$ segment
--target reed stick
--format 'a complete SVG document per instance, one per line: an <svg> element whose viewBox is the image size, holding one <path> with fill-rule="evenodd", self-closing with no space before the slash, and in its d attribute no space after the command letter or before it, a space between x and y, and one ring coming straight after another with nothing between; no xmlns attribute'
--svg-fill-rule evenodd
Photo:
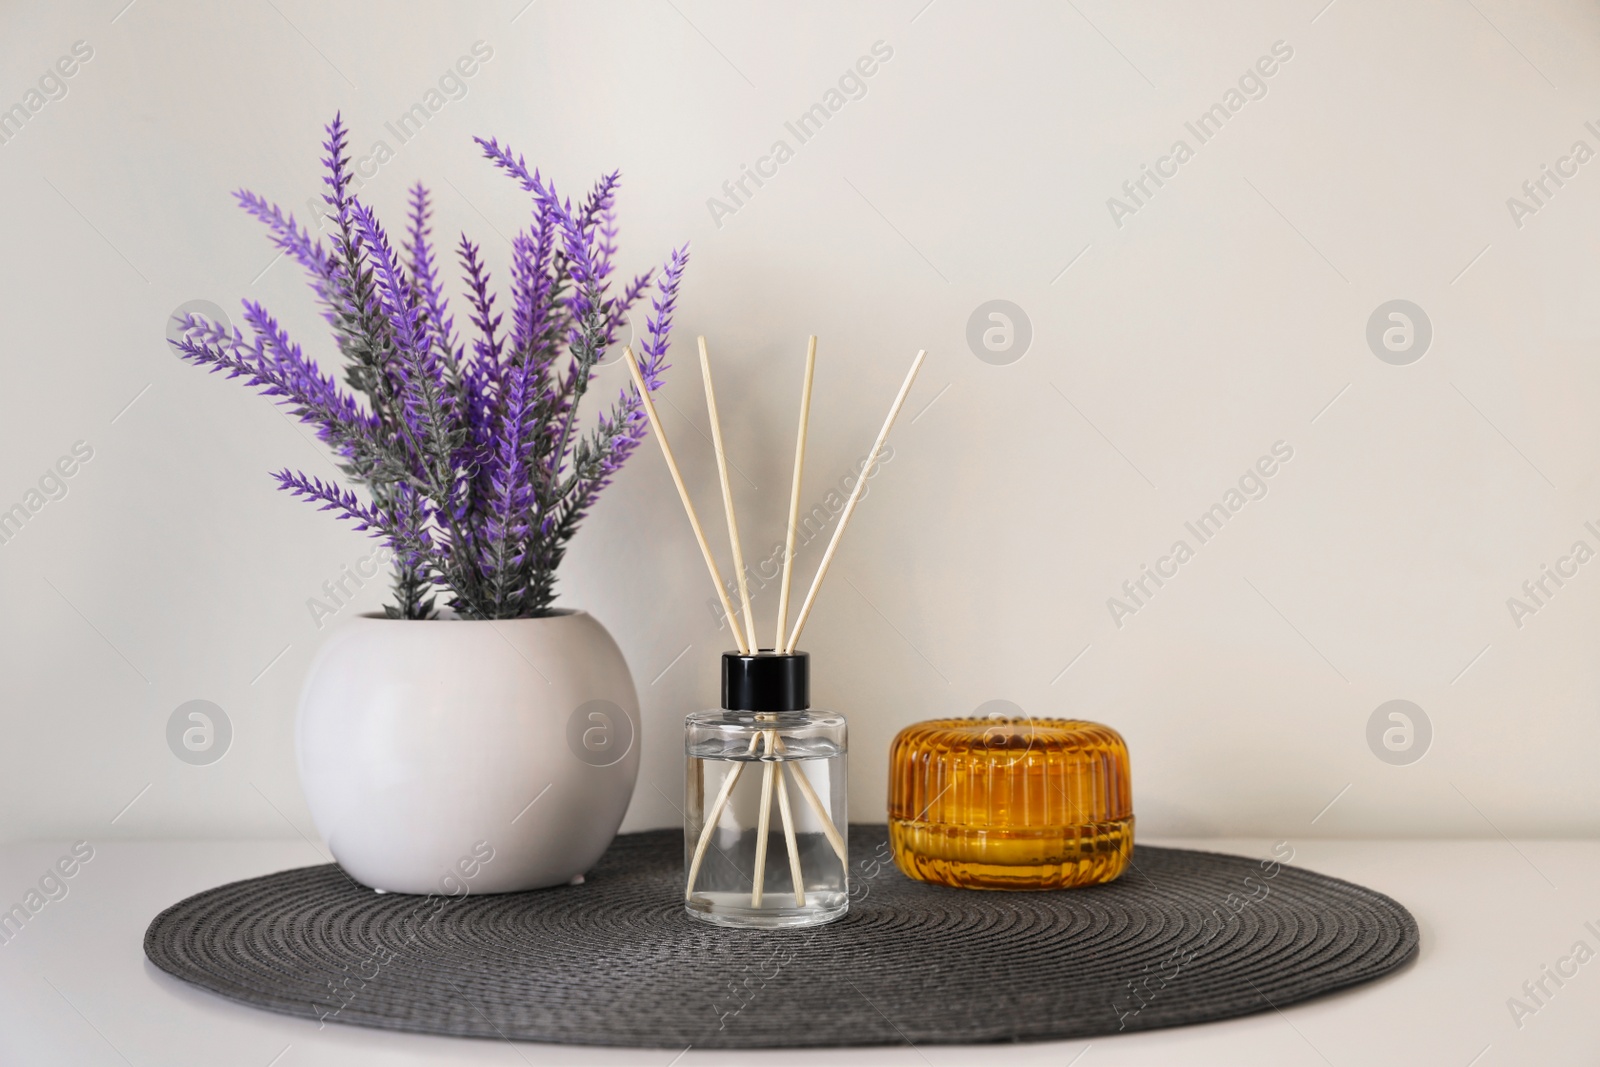
<svg viewBox="0 0 1600 1067"><path fill-rule="evenodd" d="M841 861L847 863L846 846L844 841L826 808L796 761L786 761L784 765L799 787L803 797L821 823L826 837ZM785 747L780 737L776 743L777 752L783 752Z"/></svg>
<svg viewBox="0 0 1600 1067"><path fill-rule="evenodd" d="M630 347L624 347L624 357L639 394L650 425L657 439L701 551L709 573L730 623L736 645L741 654L748 654L750 650L737 626L734 610L720 575L706 537L693 506L681 472L676 462L650 394Z"/></svg>
<svg viewBox="0 0 1600 1067"><path fill-rule="evenodd" d="M847 851L845 842L820 798L802 770L787 761L784 766L800 788L802 796L821 822L824 834L841 861L848 864Z"/></svg>
<svg viewBox="0 0 1600 1067"><path fill-rule="evenodd" d="M725 779L713 805L706 817L691 862L686 882L685 900L692 899L698 873L716 826L744 769L745 762L736 762ZM753 754L760 739L759 734L752 737L747 754Z"/></svg>
<svg viewBox="0 0 1600 1067"><path fill-rule="evenodd" d="M867 464L862 470L848 499L796 620L794 628L783 648L784 653L792 653L808 619L821 584L830 566L838 545L858 503L867 479L867 472L871 470L904 403L926 356L926 350L920 350L916 356L908 372L869 454Z"/></svg>
<svg viewBox="0 0 1600 1067"><path fill-rule="evenodd" d="M773 648L779 651L785 650L785 636L787 624L803 472L816 353L817 338L812 334L808 342L797 435L787 531L775 637Z"/></svg>
<svg viewBox="0 0 1600 1067"><path fill-rule="evenodd" d="M770 829L770 816L774 777L778 765L776 760L769 759L763 762L763 778L759 808L751 901L751 908L758 908L762 905L768 837ZM771 741L769 737L768 743L770 752Z"/></svg>
<svg viewBox="0 0 1600 1067"><path fill-rule="evenodd" d="M705 336L699 336L698 345L705 392L727 521L737 585L749 649L754 651L759 649L756 636L740 540L731 492L731 485L713 383L707 346ZM730 628L737 630L738 619L730 619Z"/></svg>
<svg viewBox="0 0 1600 1067"><path fill-rule="evenodd" d="M781 769L777 772L775 784L779 805L780 816L784 834L795 898L795 907L802 908L806 906L803 877L796 835L787 786ZM777 731L767 731L768 754L773 757Z"/></svg>

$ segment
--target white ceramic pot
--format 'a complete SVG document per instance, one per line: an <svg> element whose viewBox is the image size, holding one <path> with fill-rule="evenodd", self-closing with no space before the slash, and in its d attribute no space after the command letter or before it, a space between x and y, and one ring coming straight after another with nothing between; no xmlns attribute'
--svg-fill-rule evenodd
<svg viewBox="0 0 1600 1067"><path fill-rule="evenodd" d="M568 612L542 618L496 621L408 621L369 616L350 619L330 634L309 671L300 704L296 738L300 778L314 822L338 862L356 881L381 890L409 893L511 892L568 883L589 870L614 838L632 795L639 763L639 718L636 692L621 652L605 628L586 612Z"/></svg>

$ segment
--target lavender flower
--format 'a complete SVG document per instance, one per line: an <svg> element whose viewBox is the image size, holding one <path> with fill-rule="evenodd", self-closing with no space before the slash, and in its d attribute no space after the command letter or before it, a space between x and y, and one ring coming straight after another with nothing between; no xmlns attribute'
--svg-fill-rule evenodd
<svg viewBox="0 0 1600 1067"><path fill-rule="evenodd" d="M338 116L326 127L324 197L335 232L328 247L276 206L245 190L235 194L242 207L268 227L273 243L305 271L344 361L344 384L322 371L258 303L243 302L250 338L191 314L175 347L185 361L244 380L314 428L347 479L366 493L286 469L274 475L281 488L384 540L395 553L394 602L385 610L394 618L434 618L438 591L463 618L515 618L547 614L555 597L555 573L582 519L643 437L647 427L638 390L628 384L587 434L578 432L577 411L599 362L631 307L653 289L639 359L647 389L660 388L687 248L674 250L660 272L647 272L612 291L617 174L604 175L577 207L498 141L478 139L486 157L532 195L531 222L512 241L510 304L501 313L480 248L462 235L458 246L471 344L459 338L432 244L430 196L420 183L412 189L405 238L398 250L373 212L352 193L346 130Z"/></svg>

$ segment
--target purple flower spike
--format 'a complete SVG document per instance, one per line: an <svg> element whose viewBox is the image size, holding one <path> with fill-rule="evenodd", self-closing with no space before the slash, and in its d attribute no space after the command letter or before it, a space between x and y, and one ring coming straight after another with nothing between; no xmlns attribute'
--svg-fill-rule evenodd
<svg viewBox="0 0 1600 1067"><path fill-rule="evenodd" d="M333 229L329 246L275 205L245 190L235 194L241 206L267 227L273 244L304 269L344 362L343 383L320 369L263 306L246 300L243 317L251 337L190 315L174 348L184 360L244 381L314 428L349 481L366 492L285 469L274 474L280 488L384 541L395 553L393 618L433 618L437 590L462 617L485 619L538 616L552 609L557 568L583 516L645 435L641 397L630 384L586 435L577 431L577 410L596 369L631 307L655 286L639 350L646 388L659 389L687 248L676 249L660 270L641 273L613 294L611 278L618 249L614 207L621 176L608 173L576 207L519 157L493 140L477 139L487 158L532 196L531 222L513 238L509 304L499 311L480 247L462 235L458 247L470 337L459 340L432 241L430 196L420 183L412 188L403 245L397 250L374 213L353 194L347 131L338 115L326 128L324 195Z"/></svg>

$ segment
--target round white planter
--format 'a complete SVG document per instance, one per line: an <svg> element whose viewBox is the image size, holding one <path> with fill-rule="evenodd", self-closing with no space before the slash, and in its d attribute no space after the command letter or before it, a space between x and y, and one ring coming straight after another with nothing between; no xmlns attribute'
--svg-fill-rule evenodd
<svg viewBox="0 0 1600 1067"><path fill-rule="evenodd" d="M367 616L348 620L330 634L310 669L301 699L295 740L301 781L315 824L341 866L360 883L389 892L455 894L517 891L568 883L587 871L612 842L628 805L638 772L640 725L636 692L621 652L605 628L586 612L569 612L547 617L498 621L406 621Z"/></svg>

